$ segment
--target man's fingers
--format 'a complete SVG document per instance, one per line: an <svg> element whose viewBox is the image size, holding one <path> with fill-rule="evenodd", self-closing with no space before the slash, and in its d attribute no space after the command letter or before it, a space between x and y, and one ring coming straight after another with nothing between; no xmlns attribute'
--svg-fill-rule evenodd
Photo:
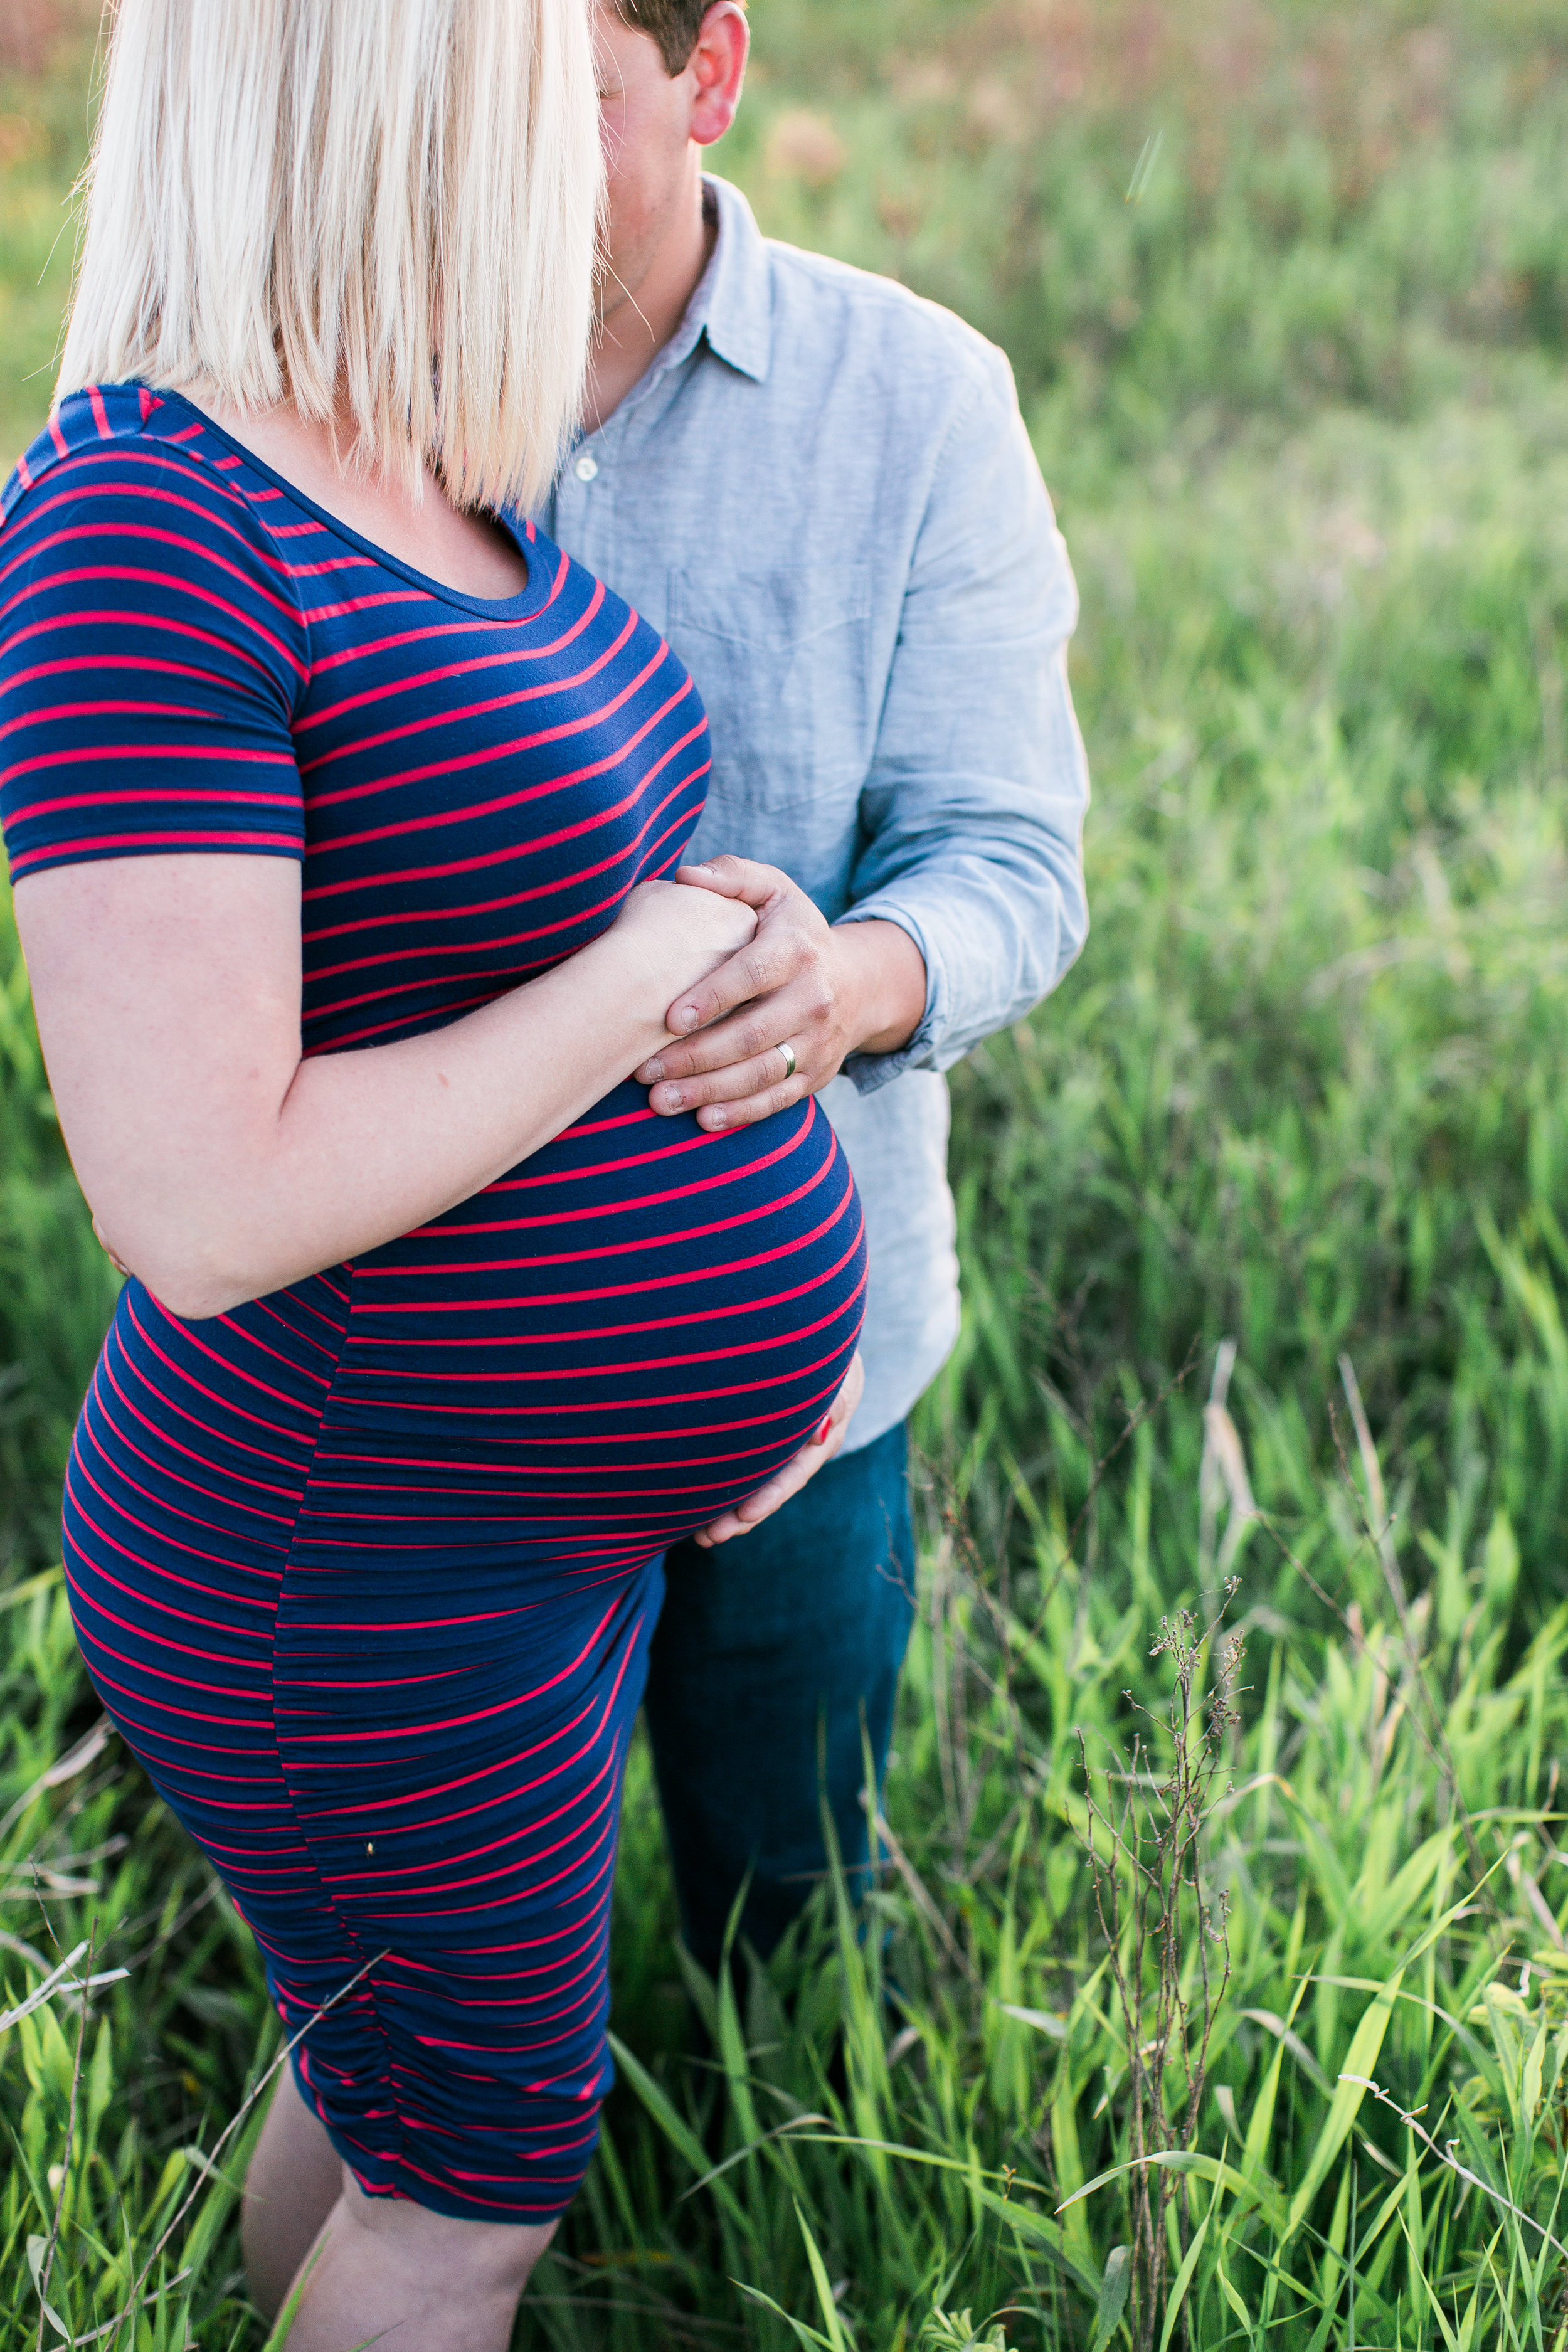
<svg viewBox="0 0 1568 2352"><path fill-rule="evenodd" d="M688 1041L665 1047L640 1067L637 1075L644 1083L679 1082L757 1059L776 1051L783 1038L795 1037L797 1055L809 1014L804 992L782 987L708 1027ZM772 1074L779 1076L782 1064Z"/></svg>
<svg viewBox="0 0 1568 2352"><path fill-rule="evenodd" d="M813 1030L808 1000L801 990L782 989L702 1031L689 1040L666 1046L638 1067L635 1075L646 1086L681 1084L776 1055L771 1076L784 1075L780 1045L788 1038L799 1063L807 1059L807 1044ZM702 1097L691 1093L682 1106L664 1100L655 1108L689 1108Z"/></svg>
<svg viewBox="0 0 1568 2352"><path fill-rule="evenodd" d="M758 1123L791 1108L804 1098L809 1089L798 1075L786 1082L735 1100L706 1105L695 1113L699 1124L708 1132L728 1131Z"/></svg>
<svg viewBox="0 0 1568 2352"><path fill-rule="evenodd" d="M819 1083L824 1045L835 1051L834 1070L842 1054L841 1038L834 1024L835 1002L806 955L794 961L779 983L689 1037L666 1046L637 1069L641 1083L678 1082L762 1057L788 1039L801 1065L816 1060Z"/></svg>
<svg viewBox="0 0 1568 2352"><path fill-rule="evenodd" d="M707 1105L735 1102L765 1093L783 1108L799 1100L811 1089L808 1075L798 1070L790 1071L779 1045L774 1045L748 1060L728 1062L713 1071L679 1082L661 1082L651 1087L649 1105L658 1114L668 1116L699 1109Z"/></svg>
<svg viewBox="0 0 1568 2352"><path fill-rule="evenodd" d="M706 887L759 908L792 887L787 877L780 869L729 853L721 853L710 860L678 867L676 878L679 883Z"/></svg>
<svg viewBox="0 0 1568 2352"><path fill-rule="evenodd" d="M811 952L807 940L791 928L785 925L757 933L752 942L669 1006L665 1024L679 1037L705 1029L739 1007L784 986L797 974Z"/></svg>

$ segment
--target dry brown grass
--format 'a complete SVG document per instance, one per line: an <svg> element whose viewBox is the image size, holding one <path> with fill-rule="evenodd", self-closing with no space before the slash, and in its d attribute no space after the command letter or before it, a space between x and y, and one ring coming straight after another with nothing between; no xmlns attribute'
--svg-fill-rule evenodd
<svg viewBox="0 0 1568 2352"><path fill-rule="evenodd" d="M102 15L97 0L5 0L0 14L0 73L25 78L42 77L51 68L62 48L76 47L93 33Z"/></svg>
<svg viewBox="0 0 1568 2352"><path fill-rule="evenodd" d="M1305 8L1255 0L1004 0L952 30L941 53L891 58L888 69L900 96L915 104L963 89L973 130L985 142L1022 141L1049 131L1068 116L1182 119L1189 142L1190 170L1201 191L1217 186L1225 145L1244 122L1250 135L1267 140L1300 133L1324 143L1337 159L1342 202L1363 198L1407 147L1439 131L1462 100L1466 67L1458 43L1443 22L1416 20L1391 36L1387 11L1342 5ZM1526 90L1568 67L1568 18L1524 1L1506 17L1516 73Z"/></svg>

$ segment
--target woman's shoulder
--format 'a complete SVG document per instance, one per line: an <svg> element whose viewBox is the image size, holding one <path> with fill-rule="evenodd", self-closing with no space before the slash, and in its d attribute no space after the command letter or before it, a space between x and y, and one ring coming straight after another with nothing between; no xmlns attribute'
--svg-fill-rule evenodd
<svg viewBox="0 0 1568 2352"><path fill-rule="evenodd" d="M44 428L20 457L0 492L0 523L8 523L28 496L52 478L56 485L82 478L84 467L125 456L127 445L142 438L159 404L158 397L141 385L119 384L105 387L89 386L67 396L51 413Z"/></svg>
<svg viewBox="0 0 1568 2352"><path fill-rule="evenodd" d="M241 476L238 455L183 397L132 383L87 387L62 399L0 492L0 617L21 598L35 617L89 605L101 620L105 586L112 586L115 613L123 618L192 601L210 608L216 626L284 639L289 664L299 667L306 633L295 584ZM11 641L0 635L0 658Z"/></svg>
<svg viewBox="0 0 1568 2352"><path fill-rule="evenodd" d="M132 385L91 387L62 403L6 486L0 537L0 814L15 879L49 866L183 851L254 852L299 857L303 839L300 786L289 727L309 677L308 638L268 541L202 442L201 420L186 404Z"/></svg>
<svg viewBox="0 0 1568 2352"><path fill-rule="evenodd" d="M232 530L248 503L237 476L239 461L195 409L177 394L127 383L84 387L61 400L0 491L0 529L12 523L20 510L36 511L42 496L88 494L97 488L113 497L184 495L193 511L206 510Z"/></svg>

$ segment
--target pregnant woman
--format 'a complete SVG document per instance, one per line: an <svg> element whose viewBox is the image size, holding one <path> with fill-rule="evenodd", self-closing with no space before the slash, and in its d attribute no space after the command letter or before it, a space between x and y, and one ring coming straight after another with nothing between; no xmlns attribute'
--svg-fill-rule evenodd
<svg viewBox="0 0 1568 2352"><path fill-rule="evenodd" d="M121 0L113 34L78 292L55 415L5 490L0 541L0 809L55 1097L83 1188L128 1280L79 1425L66 1490L65 1560L80 1646L105 1706L253 1928L293 2053L249 2182L246 2242L257 2298L271 2310L301 2281L293 2352L342 2352L389 2331L419 2352L502 2347L523 2282L587 2165L605 2084L606 1936L621 1770L670 1540L717 1523L789 1464L826 1456L844 1411L866 1272L858 1200L831 1129L808 1099L730 1133L654 1117L629 1074L670 1037L666 1013L750 935L750 911L673 875L703 800L707 725L691 681L635 614L502 510L538 493L573 414L587 334L599 159L586 0Z"/></svg>

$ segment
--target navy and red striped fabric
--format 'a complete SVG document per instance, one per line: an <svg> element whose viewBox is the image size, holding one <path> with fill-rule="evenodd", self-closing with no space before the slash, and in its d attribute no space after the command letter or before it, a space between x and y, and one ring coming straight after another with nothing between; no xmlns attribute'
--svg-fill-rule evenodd
<svg viewBox="0 0 1568 2352"><path fill-rule="evenodd" d="M304 2089L365 2189L481 2219L539 2221L564 2209L590 2156L605 2084L606 1939L620 1779L669 1543L754 1488L805 1441L839 1386L858 1333L866 1270L859 1206L843 1153L815 1104L721 1137L654 1115L631 1082L486 1192L396 1243L209 1322L183 1323L128 1282L79 1422L66 1487L66 1564L82 1654L108 1706L160 1790L214 1861L258 1939ZM358 1048L446 1023L571 953L607 925L631 887L678 864L706 790L707 724L691 682L653 631L531 529L521 533L529 585L509 602L471 600L409 571L317 509L177 396L118 385L68 400L0 498L0 810L16 881L58 863L139 855L235 851L301 859L304 1050Z"/></svg>

